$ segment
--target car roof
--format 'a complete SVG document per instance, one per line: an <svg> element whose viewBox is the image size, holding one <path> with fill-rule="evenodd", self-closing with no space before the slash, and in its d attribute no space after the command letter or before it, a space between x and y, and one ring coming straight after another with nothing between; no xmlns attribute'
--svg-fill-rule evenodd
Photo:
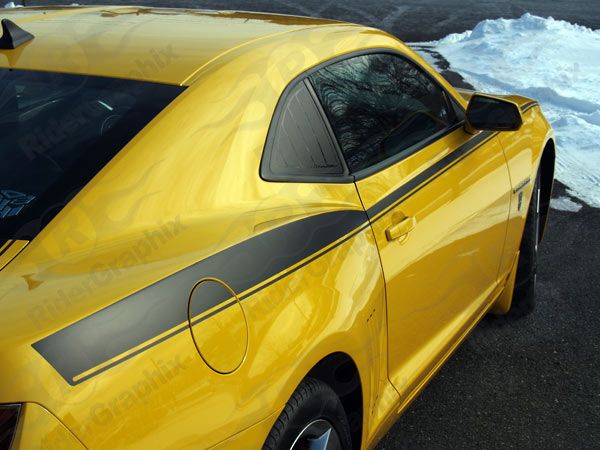
<svg viewBox="0 0 600 450"><path fill-rule="evenodd" d="M86 74L136 79L171 84L186 85L202 67L231 50L261 39L308 28L332 26L342 24L336 21L283 15L230 11L218 11L127 6L72 7L41 7L6 9L0 10L0 18L11 20L36 37L14 50L0 50L0 67Z"/></svg>

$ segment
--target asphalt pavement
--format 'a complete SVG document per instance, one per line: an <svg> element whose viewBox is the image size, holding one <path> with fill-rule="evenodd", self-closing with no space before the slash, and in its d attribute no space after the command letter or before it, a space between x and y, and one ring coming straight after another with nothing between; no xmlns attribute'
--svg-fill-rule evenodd
<svg viewBox="0 0 600 450"><path fill-rule="evenodd" d="M593 28L598 28L600 21L600 1L596 0L406 0L249 0L96 0L89 1L75 0L82 4L130 4L141 5L258 11L321 17L358 23L374 26L385 30L408 42L414 42L438 39L452 33L471 29L482 20L500 18L516 18L527 12L538 15L549 16L574 22ZM18 4L24 2L28 5L57 4L68 4L72 1L48 0L11 0Z"/></svg>
<svg viewBox="0 0 600 450"><path fill-rule="evenodd" d="M495 320L484 320L441 370L378 446L378 450L407 449L585 449L600 448L600 210L584 206L580 212L572 213L552 210L540 255L539 268L538 307L532 316L502 326ZM480 20L518 17L526 12L566 20L596 29L600 28L600 1L501 0L489 1L422 0L382 1L369 0L321 1L260 0L242 1L144 0L129 2L106 0L86 3L112 3L264 11L324 17L362 23L382 28L409 42L427 41L473 28ZM563 185L556 183L555 196L567 194ZM30 1L28 5L66 2ZM455 83L461 79L450 73Z"/></svg>
<svg viewBox="0 0 600 450"><path fill-rule="evenodd" d="M571 213L552 210L543 244L540 250L537 307L532 316L502 326L497 320L485 320L479 325L397 423L379 445L378 450L415 449L598 449L600 445L600 321L600 275L600 209L584 207L579 213ZM564 187L557 183L554 195L566 195Z"/></svg>

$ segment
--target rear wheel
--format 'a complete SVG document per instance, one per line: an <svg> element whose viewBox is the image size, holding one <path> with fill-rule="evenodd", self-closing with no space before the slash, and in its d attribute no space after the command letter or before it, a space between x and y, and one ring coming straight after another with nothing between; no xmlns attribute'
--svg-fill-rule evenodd
<svg viewBox="0 0 600 450"><path fill-rule="evenodd" d="M537 266L538 252L540 237L540 199L541 195L540 182L540 172L538 171L535 181L521 244L515 284L511 308L507 314L508 318L520 318L529 315L535 308L535 296L537 277Z"/></svg>
<svg viewBox="0 0 600 450"><path fill-rule="evenodd" d="M326 384L317 379L306 378L295 391L274 425L264 445L262 450L351 450L352 444L349 425L341 402L333 390Z"/></svg>

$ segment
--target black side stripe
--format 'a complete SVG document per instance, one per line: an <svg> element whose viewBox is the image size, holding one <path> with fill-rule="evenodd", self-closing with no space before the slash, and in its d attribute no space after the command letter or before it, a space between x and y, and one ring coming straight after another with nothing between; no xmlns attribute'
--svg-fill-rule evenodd
<svg viewBox="0 0 600 450"><path fill-rule="evenodd" d="M420 186L423 187L428 183L432 181L443 173L452 165L481 146L498 133L488 131L484 131L479 133L470 140L439 161L381 200L367 210L367 214L370 219L373 219L384 211L388 211L396 205L401 199L405 199L406 196Z"/></svg>
<svg viewBox="0 0 600 450"><path fill-rule="evenodd" d="M0 249L3 249L1 250L0 251L0 257L11 247L14 242L14 241L7 240L0 243ZM2 247L5 245L6 245L4 248Z"/></svg>
<svg viewBox="0 0 600 450"><path fill-rule="evenodd" d="M364 211L351 210L324 213L293 222L248 239L207 258L117 302L33 344L33 348L43 356L69 384L75 385L157 344L187 328L187 305L190 292L197 281L208 276L219 278L227 282L235 292L244 292L304 260L352 232L368 227L368 221ZM203 300L193 312L194 317L226 301L220 294L203 296ZM145 343L174 328L170 334L156 341L97 370L91 370Z"/></svg>
<svg viewBox="0 0 600 450"><path fill-rule="evenodd" d="M495 136L493 132L482 132L366 211L339 211L317 215L291 223L244 241L205 259L48 336L32 345L61 375L70 385L76 385L162 342L187 329L187 303L190 291L199 279L209 276L224 280L238 293L249 291L239 299L245 299L287 275L280 273L306 259L295 271L336 247L325 249L338 240L340 245L369 226L368 220L383 212L387 212L409 194L416 192ZM215 307L211 313L193 322L197 323L227 308L230 304L222 304L227 299L216 295L203 295L203 302L194 302L193 318ZM123 354L133 349L137 350L119 358Z"/></svg>
<svg viewBox="0 0 600 450"><path fill-rule="evenodd" d="M531 101L521 106L521 109L522 113L523 113L534 107L539 106L539 103L536 101Z"/></svg>
<svg viewBox="0 0 600 450"><path fill-rule="evenodd" d="M407 195L413 191L411 195L415 193L417 186L421 188L445 172L454 163L459 161L483 145L488 141L498 134L497 132L485 131L480 133L450 154L384 198L367 210L368 217L372 220L383 211L391 209L401 199L405 200ZM521 106L522 113L534 107L539 106L538 101L532 101Z"/></svg>

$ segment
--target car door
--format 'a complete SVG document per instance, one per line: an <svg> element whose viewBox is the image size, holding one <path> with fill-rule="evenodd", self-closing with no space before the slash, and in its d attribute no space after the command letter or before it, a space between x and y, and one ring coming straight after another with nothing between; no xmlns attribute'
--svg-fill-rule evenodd
<svg viewBox="0 0 600 450"><path fill-rule="evenodd" d="M390 379L401 394L407 395L417 387L483 313L499 289L498 272L505 238L510 199L510 182L504 154L495 134L487 132L470 135L463 128L464 111L445 89L421 67L402 55L390 53L369 53L338 61L313 73L310 80L332 126L371 222L385 276L387 301L389 369Z"/></svg>

